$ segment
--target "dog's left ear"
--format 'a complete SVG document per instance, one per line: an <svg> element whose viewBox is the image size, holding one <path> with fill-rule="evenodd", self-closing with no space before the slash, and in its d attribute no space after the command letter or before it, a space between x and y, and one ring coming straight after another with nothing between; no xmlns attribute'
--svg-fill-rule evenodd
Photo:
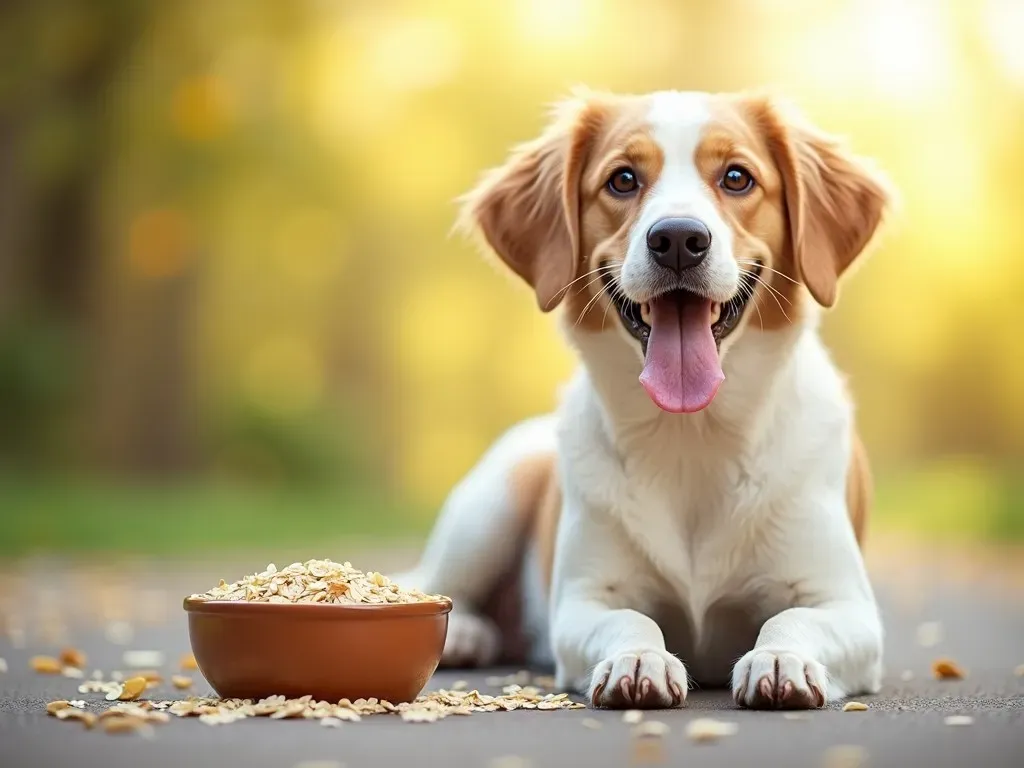
<svg viewBox="0 0 1024 768"><path fill-rule="evenodd" d="M863 251L876 233L892 200L887 183L866 161L851 154L838 140L815 129L794 113L784 115L780 108L762 99L753 108L783 179L793 259L800 278L818 304L829 308L836 302L838 279Z"/></svg>
<svg viewBox="0 0 1024 768"><path fill-rule="evenodd" d="M600 125L601 109L594 98L582 92L556 106L551 121L541 136L514 149L505 163L487 174L472 191L463 197L459 227L464 231L479 231L493 251L520 277L534 289L540 310L547 312L555 308L578 273L582 260L580 237L580 180L590 144Z"/></svg>

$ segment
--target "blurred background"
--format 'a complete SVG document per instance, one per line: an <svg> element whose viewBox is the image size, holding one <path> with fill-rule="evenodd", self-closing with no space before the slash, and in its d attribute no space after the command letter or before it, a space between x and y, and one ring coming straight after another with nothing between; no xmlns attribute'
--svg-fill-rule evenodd
<svg viewBox="0 0 1024 768"><path fill-rule="evenodd" d="M1024 4L1015 0L628 0L376 0L150 0L6 0L0 20L0 553L103 551L184 553L233 547L304 546L347 536L385 541L424 534L447 491L501 431L520 418L550 409L574 364L549 317L538 314L531 293L450 233L457 195L542 125L546 105L579 83L616 90L769 88L799 103L812 119L877 159L901 191L903 206L879 249L848 282L824 330L837 360L848 373L879 484L876 527L914 535L995 540L1024 539L1024 364L1016 271L1024 248L1024 44Z"/></svg>

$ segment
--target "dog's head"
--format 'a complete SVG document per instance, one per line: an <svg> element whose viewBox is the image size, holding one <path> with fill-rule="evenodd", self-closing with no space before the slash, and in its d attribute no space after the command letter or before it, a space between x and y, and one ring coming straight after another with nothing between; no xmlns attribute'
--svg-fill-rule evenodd
<svg viewBox="0 0 1024 768"><path fill-rule="evenodd" d="M657 406L672 412L695 412L710 404L724 378L721 359L741 333L799 322L804 293L826 308L835 302L839 278L865 248L878 227L889 198L880 179L835 141L762 97L665 92L642 96L580 95L560 104L542 136L516 149L504 165L490 172L464 200L463 222L478 229L501 259L534 288L541 309L548 312L564 300L571 322L584 332L617 333L644 358L640 382ZM619 317L615 323L604 323L610 312Z"/></svg>

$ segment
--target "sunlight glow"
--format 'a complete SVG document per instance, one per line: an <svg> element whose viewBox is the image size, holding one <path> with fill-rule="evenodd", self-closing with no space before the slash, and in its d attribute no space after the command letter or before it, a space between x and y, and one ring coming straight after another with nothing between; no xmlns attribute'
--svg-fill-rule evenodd
<svg viewBox="0 0 1024 768"><path fill-rule="evenodd" d="M520 20L524 33L530 38L551 44L560 43L583 38L587 32L587 21L589 16L598 15L604 11L599 0L525 0L517 4Z"/></svg>
<svg viewBox="0 0 1024 768"><path fill-rule="evenodd" d="M1024 3L1019 0L987 0L984 11L984 27L994 53L1010 76L1019 81L1024 83L1024 43L1021 38L1024 31Z"/></svg>

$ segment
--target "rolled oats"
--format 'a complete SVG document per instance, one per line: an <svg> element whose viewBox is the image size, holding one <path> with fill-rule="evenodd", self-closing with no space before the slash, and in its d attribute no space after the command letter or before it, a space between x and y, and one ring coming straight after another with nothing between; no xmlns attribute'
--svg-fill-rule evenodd
<svg viewBox="0 0 1024 768"><path fill-rule="evenodd" d="M973 717L965 715L952 715L944 718L944 723L948 726L968 726L974 723Z"/></svg>
<svg viewBox="0 0 1024 768"><path fill-rule="evenodd" d="M867 751L862 747L854 745L840 745L827 749L823 756L823 764L824 768L859 768L867 763Z"/></svg>
<svg viewBox="0 0 1024 768"><path fill-rule="evenodd" d="M77 708L70 707L58 710L56 713L57 720L76 720L82 722L87 729L91 729L97 722L97 716L90 712L84 711Z"/></svg>
<svg viewBox="0 0 1024 768"><path fill-rule="evenodd" d="M105 733L110 734L138 734L144 736L148 736L152 735L152 728L145 719L128 715L123 715L104 719L102 722L102 726Z"/></svg>
<svg viewBox="0 0 1024 768"><path fill-rule="evenodd" d="M635 739L631 741L632 748L630 758L631 764L641 765L648 764L662 764L668 761L665 752L664 741L660 739Z"/></svg>
<svg viewBox="0 0 1024 768"><path fill-rule="evenodd" d="M177 689L182 690L192 687L193 681L191 677L180 675L171 675L171 684Z"/></svg>
<svg viewBox="0 0 1024 768"><path fill-rule="evenodd" d="M61 674L65 677L73 679L80 679L84 678L84 671L77 667L67 666L62 669Z"/></svg>
<svg viewBox="0 0 1024 768"><path fill-rule="evenodd" d="M543 694L535 688L515 688L500 696L491 696L475 691L436 690L422 695L413 702L396 705L376 699L341 700L336 703L313 700L308 696L297 699L287 699L282 696L273 696L258 701L193 697L182 701L142 702L137 705L181 717L197 717L206 725L221 725L252 717L268 717L272 719L318 719L332 727L341 722L359 722L364 716L397 713L403 721L413 723L432 723L449 716L465 716L480 712L511 711L518 709L552 710L561 709L583 709L584 705L571 701L566 694Z"/></svg>
<svg viewBox="0 0 1024 768"><path fill-rule="evenodd" d="M519 756L509 755L507 756L502 756L491 759L488 763L488 768L529 768L533 764L529 759Z"/></svg>
<svg viewBox="0 0 1024 768"><path fill-rule="evenodd" d="M347 562L341 564L328 560L311 560L304 563L294 563L279 571L272 563L263 572L247 576L239 581L229 584L222 580L219 585L205 593L192 595L190 599L203 600L290 603L365 604L394 604L438 601L442 596L425 594L419 590L402 588L378 572L362 572Z"/></svg>
<svg viewBox="0 0 1024 768"><path fill-rule="evenodd" d="M87 656L81 651L73 647L69 647L62 650L59 658L62 665L66 667L71 667L81 669L87 664Z"/></svg>
<svg viewBox="0 0 1024 768"><path fill-rule="evenodd" d="M658 721L648 720L640 723L633 728L632 735L636 738L646 738L653 737L658 738L662 737L668 733L670 729L666 723Z"/></svg>
<svg viewBox="0 0 1024 768"><path fill-rule="evenodd" d="M640 710L626 710L622 716L622 721L627 724L635 725L640 723L643 718L643 712Z"/></svg>
<svg viewBox="0 0 1024 768"><path fill-rule="evenodd" d="M46 708L47 714L55 716L59 711L69 708L71 705L69 701L65 700L57 700L47 703Z"/></svg>
<svg viewBox="0 0 1024 768"><path fill-rule="evenodd" d="M30 660L30 667L36 672L42 674L60 674L63 668L59 659L49 656L33 656Z"/></svg>
<svg viewBox="0 0 1024 768"><path fill-rule="evenodd" d="M192 654L185 654L180 658L179 665L180 669L184 671L193 671L198 669L198 665L194 655Z"/></svg>
<svg viewBox="0 0 1024 768"><path fill-rule="evenodd" d="M138 699L145 690L147 686L147 681L145 677L138 676L125 680L120 687L120 690L115 698L122 701L132 701ZM111 700L111 694L108 694L106 699Z"/></svg>
<svg viewBox="0 0 1024 768"><path fill-rule="evenodd" d="M686 734L691 740L700 743L712 742L724 737L733 735L739 730L735 723L721 721L710 718L698 718L693 720L687 725Z"/></svg>
<svg viewBox="0 0 1024 768"><path fill-rule="evenodd" d="M866 711L870 708L866 704L856 701L850 701L843 705L842 712L853 712Z"/></svg>
<svg viewBox="0 0 1024 768"><path fill-rule="evenodd" d="M963 679L966 675L956 662L951 659L938 659L932 663L932 671L935 678L941 680L954 679L956 680Z"/></svg>

